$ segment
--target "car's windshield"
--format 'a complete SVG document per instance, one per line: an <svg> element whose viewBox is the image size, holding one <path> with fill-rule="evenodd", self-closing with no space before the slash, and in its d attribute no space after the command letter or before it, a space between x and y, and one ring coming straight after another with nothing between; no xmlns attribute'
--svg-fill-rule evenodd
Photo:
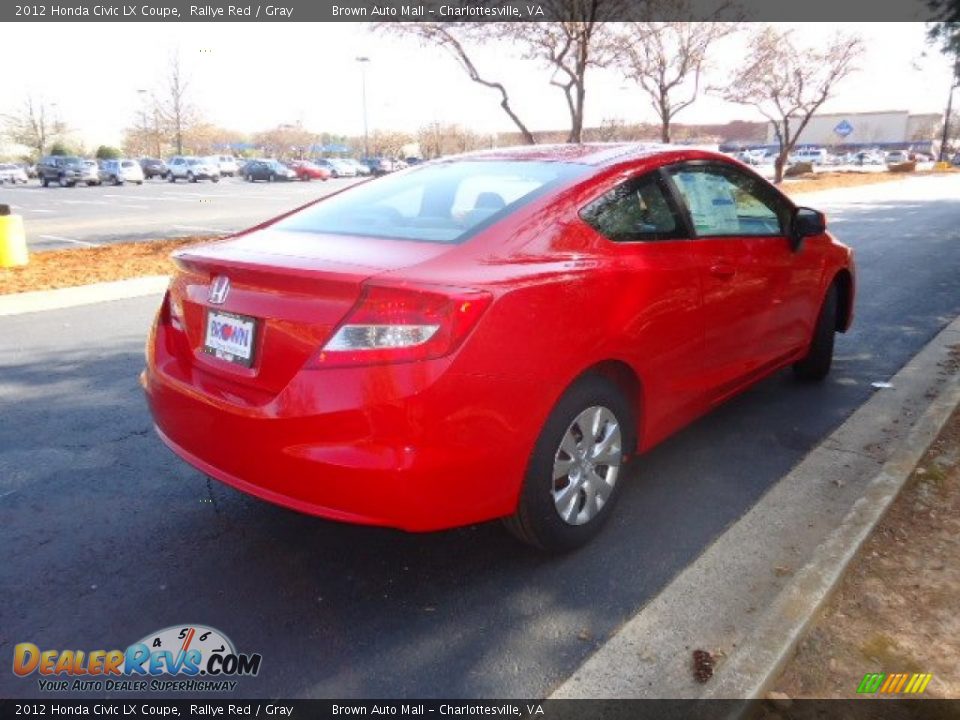
<svg viewBox="0 0 960 720"><path fill-rule="evenodd" d="M483 226L504 216L517 207L551 188L589 172L588 166L552 162L486 161L463 161L422 167L413 171L375 180L324 200L276 224L277 229L452 243L462 241Z"/></svg>

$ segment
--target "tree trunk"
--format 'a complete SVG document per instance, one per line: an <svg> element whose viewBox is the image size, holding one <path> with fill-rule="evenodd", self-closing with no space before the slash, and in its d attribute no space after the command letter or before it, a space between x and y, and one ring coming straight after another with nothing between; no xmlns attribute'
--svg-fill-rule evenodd
<svg viewBox="0 0 960 720"><path fill-rule="evenodd" d="M774 167L775 171L774 184L779 184L783 181L784 169L787 159L787 155L785 152L781 152L775 160Z"/></svg>
<svg viewBox="0 0 960 720"><path fill-rule="evenodd" d="M670 127L670 123L669 119L662 120L661 133L661 142L665 144L671 144Z"/></svg>

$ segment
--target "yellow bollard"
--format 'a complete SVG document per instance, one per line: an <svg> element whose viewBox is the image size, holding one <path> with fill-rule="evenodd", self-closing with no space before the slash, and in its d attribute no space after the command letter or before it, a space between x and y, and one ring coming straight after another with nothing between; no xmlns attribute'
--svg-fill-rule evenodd
<svg viewBox="0 0 960 720"><path fill-rule="evenodd" d="M10 267L26 265L28 261L28 253L24 228L21 216L11 214L9 205L0 204L0 267Z"/></svg>

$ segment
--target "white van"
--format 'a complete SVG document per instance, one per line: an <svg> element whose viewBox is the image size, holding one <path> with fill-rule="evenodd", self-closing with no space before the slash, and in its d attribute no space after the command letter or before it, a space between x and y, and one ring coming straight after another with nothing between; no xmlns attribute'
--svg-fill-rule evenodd
<svg viewBox="0 0 960 720"><path fill-rule="evenodd" d="M814 165L819 165L826 164L828 156L827 150L820 148L802 148L793 152L790 157L791 163L804 162L808 162Z"/></svg>

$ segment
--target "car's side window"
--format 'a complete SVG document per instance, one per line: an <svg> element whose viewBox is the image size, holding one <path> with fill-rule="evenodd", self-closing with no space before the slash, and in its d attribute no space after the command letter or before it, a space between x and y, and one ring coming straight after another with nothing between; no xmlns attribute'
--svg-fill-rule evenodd
<svg viewBox="0 0 960 720"><path fill-rule="evenodd" d="M680 165L668 170L680 194L687 206L695 232L700 237L745 236L772 236L785 234L789 218L789 207L758 179L735 168L721 165Z"/></svg>
<svg viewBox="0 0 960 720"><path fill-rule="evenodd" d="M600 233L615 242L641 242L684 238L687 234L678 212L670 197L669 191L659 173L655 172L626 181L592 202L580 211L580 217Z"/></svg>

